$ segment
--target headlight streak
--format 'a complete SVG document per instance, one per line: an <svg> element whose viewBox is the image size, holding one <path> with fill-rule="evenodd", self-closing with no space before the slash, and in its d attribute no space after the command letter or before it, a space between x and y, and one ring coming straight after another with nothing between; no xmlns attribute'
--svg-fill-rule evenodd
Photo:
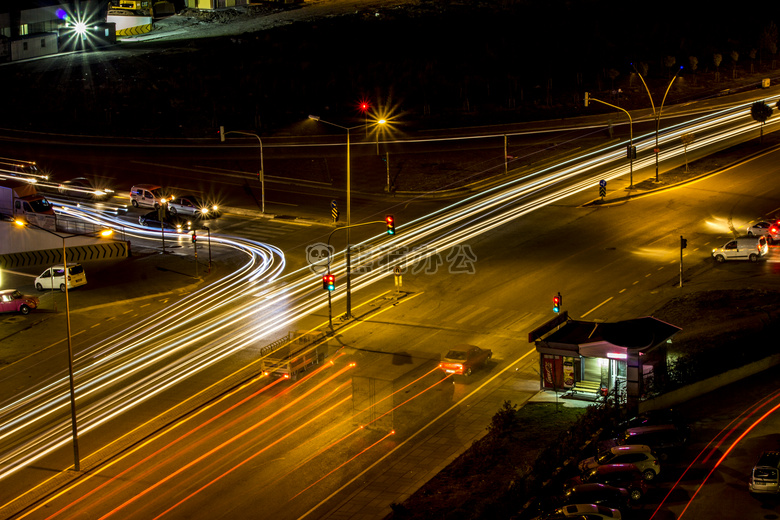
<svg viewBox="0 0 780 520"><path fill-rule="evenodd" d="M98 401L89 405L81 404L79 415L88 431L194 374L242 349L289 327L292 323L325 307L326 302L312 281L313 275L305 267L277 279L284 268L284 257L280 250L248 240L212 235L212 242L245 251L250 260L238 271L199 290L155 314L138 330L119 333L79 356L77 372L79 404L92 396ZM610 180L627 174L628 166L625 162L625 141L502 184L454 203L427 216L398 227L400 232L392 240L394 246L427 246L431 251L418 256L411 255L389 261L383 268L355 278L353 292L388 277L396 265L409 265L426 254L459 244L537 209L593 187L598 179ZM664 129L660 141L664 146L661 156L665 160L683 153L682 145L675 142L682 133L696 130L697 138L688 148L689 152L731 137L758 131L759 125L750 118L749 103ZM0 439L5 439L35 425L52 424L51 412L66 405L66 379L59 378L0 408ZM0 462L0 478L4 478L46 453L69 442L69 428L64 420L25 441L25 445L4 453ZM131 237L158 239L161 233L121 221L83 207L65 207L63 211L96 224L124 230ZM129 385L126 380L146 369L151 369L155 361L170 360L168 365ZM259 280L266 283L279 281L282 287L267 286L254 293L264 295L261 302L247 296L248 289ZM208 307L218 294L221 306L215 316L204 319L199 309ZM639 150L654 148L654 132L635 138ZM360 245L379 245L388 243L383 233L363 241ZM331 270L344 272L344 251L335 257ZM97 394L121 383L125 389L101 398ZM652 154L634 163L637 168L650 166L654 161ZM333 296L336 301L344 297L345 291L340 287ZM200 350L175 358L197 345L202 345ZM547 194L542 193L566 182L571 183ZM765 127L779 123L770 120ZM604 171L610 163L618 164Z"/></svg>

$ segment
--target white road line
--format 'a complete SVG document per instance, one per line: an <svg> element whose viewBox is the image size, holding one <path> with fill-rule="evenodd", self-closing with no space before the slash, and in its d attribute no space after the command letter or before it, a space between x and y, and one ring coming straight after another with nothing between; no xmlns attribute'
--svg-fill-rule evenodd
<svg viewBox="0 0 780 520"><path fill-rule="evenodd" d="M607 303L615 297L609 297L608 299L598 305L587 312L581 316L580 315L580 319L585 317L602 306Z"/></svg>

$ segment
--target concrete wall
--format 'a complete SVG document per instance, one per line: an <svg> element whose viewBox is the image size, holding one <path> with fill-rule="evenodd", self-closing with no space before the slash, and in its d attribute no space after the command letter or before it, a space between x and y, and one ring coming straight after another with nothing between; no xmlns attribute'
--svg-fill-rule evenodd
<svg viewBox="0 0 780 520"><path fill-rule="evenodd" d="M57 264L61 262L63 242L61 238L41 230L33 228L24 228L8 222L0 222L0 268L8 269L26 266ZM129 246L127 242L95 237L78 236L66 239L68 262L78 262L90 260L127 257L129 253Z"/></svg>
<svg viewBox="0 0 780 520"><path fill-rule="evenodd" d="M648 411L669 408L717 389L748 377L780 364L780 354L776 354L763 359L704 380L667 393L650 400L644 401L639 404L639 414Z"/></svg>

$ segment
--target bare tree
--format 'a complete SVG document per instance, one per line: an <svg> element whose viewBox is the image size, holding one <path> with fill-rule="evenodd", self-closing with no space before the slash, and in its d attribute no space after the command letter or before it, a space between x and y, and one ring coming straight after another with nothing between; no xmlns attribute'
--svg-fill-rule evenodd
<svg viewBox="0 0 780 520"><path fill-rule="evenodd" d="M713 64L715 65L716 69L716 82L719 82L720 78L719 67L722 61L722 55L718 53L714 53L716 54L713 54Z"/></svg>
<svg viewBox="0 0 780 520"><path fill-rule="evenodd" d="M680 139L684 147L685 171L688 172L687 150L687 146L692 143L695 139L695 134L689 132L681 135Z"/></svg>
<svg viewBox="0 0 780 520"><path fill-rule="evenodd" d="M739 53L736 51L731 51L730 55L732 62L732 79L736 79L736 72L737 64L739 57Z"/></svg>
<svg viewBox="0 0 780 520"><path fill-rule="evenodd" d="M760 123L760 130L761 128L760 137L760 143L764 142L763 141L763 127L767 119L771 116L773 111L771 107L767 105L764 101L756 101L751 107L751 115L754 120Z"/></svg>

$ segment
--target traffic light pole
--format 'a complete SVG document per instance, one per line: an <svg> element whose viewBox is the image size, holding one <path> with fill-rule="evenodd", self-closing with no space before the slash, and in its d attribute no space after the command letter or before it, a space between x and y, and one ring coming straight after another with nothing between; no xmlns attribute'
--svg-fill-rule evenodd
<svg viewBox="0 0 780 520"><path fill-rule="evenodd" d="M346 311L343 318L345 320L352 318L351 307L351 244L347 243L346 248ZM347 236L349 236L348 230L351 228L382 223L387 224L387 220L383 221L374 221L358 224L345 226L335 229L329 234L326 242L328 246L328 250L330 250L330 240L333 234L338 231L343 230L347 231ZM331 314L330 310L331 300L330 291L328 291L329 297L329 323L331 319ZM328 271L330 274L330 258L329 256L328 265Z"/></svg>
<svg viewBox="0 0 780 520"><path fill-rule="evenodd" d="M622 111L628 116L629 120L630 134L629 145L627 153L629 159L630 175L630 179L629 190L633 188L633 161L634 157L633 138L633 122L630 113L626 110L622 108L600 100L589 96L589 93L586 93L585 100L585 106L587 107L589 101L594 101Z"/></svg>

